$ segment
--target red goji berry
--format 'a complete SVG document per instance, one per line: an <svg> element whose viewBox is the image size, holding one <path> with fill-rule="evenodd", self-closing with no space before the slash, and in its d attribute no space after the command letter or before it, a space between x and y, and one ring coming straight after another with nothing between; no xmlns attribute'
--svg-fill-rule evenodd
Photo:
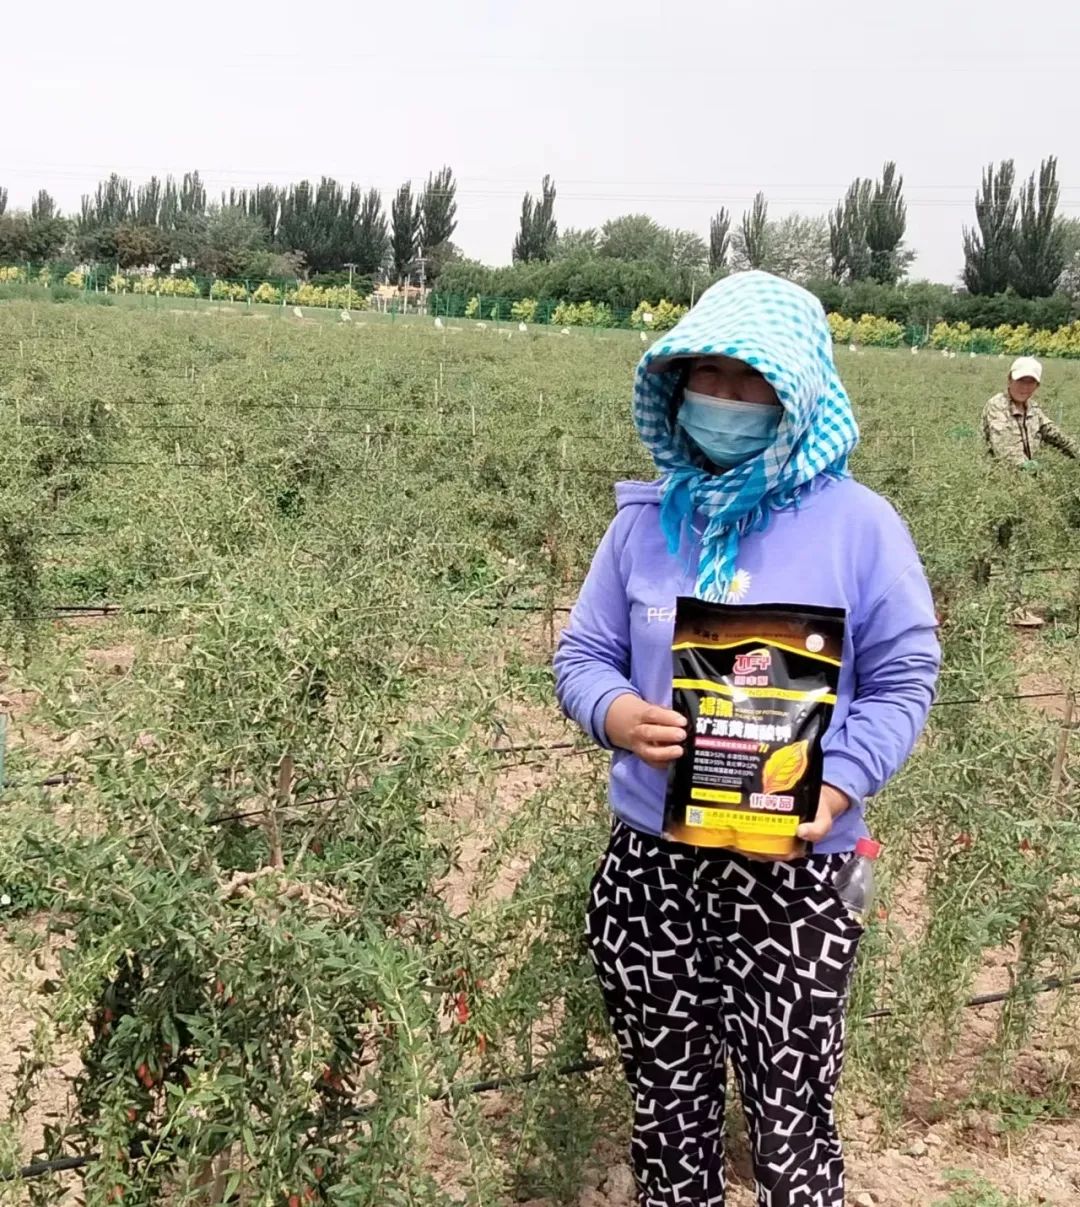
<svg viewBox="0 0 1080 1207"><path fill-rule="evenodd" d="M470 1015L470 1011L466 993L462 991L456 995L455 1004L455 1015L456 1019L459 1024L464 1024L468 1022Z"/></svg>

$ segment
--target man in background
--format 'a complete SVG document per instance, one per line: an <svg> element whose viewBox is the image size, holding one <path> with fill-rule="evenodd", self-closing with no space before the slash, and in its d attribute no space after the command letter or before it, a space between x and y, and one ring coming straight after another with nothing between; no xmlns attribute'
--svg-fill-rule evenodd
<svg viewBox="0 0 1080 1207"><path fill-rule="evenodd" d="M1072 459L1080 458L1080 446L1053 423L1033 398L1041 382L1042 364L1033 357L1020 357L1012 363L1005 391L994 395L987 403L983 413L983 434L990 454L1003 462L1022 467L1034 467L1036 458L1044 445L1055 447Z"/></svg>
<svg viewBox="0 0 1080 1207"><path fill-rule="evenodd" d="M1042 378L1042 364L1033 357L1019 357L1011 366L1004 392L994 395L987 403L983 413L983 432L989 454L1003 463L1033 470L1037 468L1036 458L1045 444L1056 448L1073 459L1080 457L1080 447L1052 422L1034 399ZM1015 627L1040 628L1045 623L1042 617L1021 605L1013 610L1011 622ZM1004 518L997 528L997 543L1003 547L1009 545L1016 517Z"/></svg>

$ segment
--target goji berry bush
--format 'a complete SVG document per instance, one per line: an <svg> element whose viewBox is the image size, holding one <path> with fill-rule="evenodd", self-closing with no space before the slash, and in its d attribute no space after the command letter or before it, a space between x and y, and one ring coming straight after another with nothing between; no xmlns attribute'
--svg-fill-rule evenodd
<svg viewBox="0 0 1080 1207"><path fill-rule="evenodd" d="M612 1056L580 937L586 888L605 838L604 761L558 720L550 692L550 644L612 511L612 481L651 472L628 419L636 333L508 335L465 323L313 320L13 303L0 307L0 692L10 713L0 837L0 917L7 945L30 960L46 938L58 955L12 1081L0 1155L9 1172L31 1155L97 1154L85 1169L11 1187L12 1201L59 1202L75 1185L87 1203L490 1204L535 1197L575 1202L584 1162L625 1112L616 1070L556 1075ZM1005 372L997 358L949 362L888 352L841 357L865 436L853 468L902 510L928 563L947 652L939 707L912 763L870 810L886 849L881 906L866 938L853 996L852 1086L897 1121L912 1077L964 1044L964 1003L994 954L1014 992L985 1057L985 1077L1007 1082L1036 1017L1034 988L1078 969L1076 735L1060 724L1065 694L1076 686L1079 574L1080 495L1073 467L1048 461L1030 476L989 467L978 444L978 412ZM76 1052L78 1071L56 1119L40 1134L27 1131L61 1049ZM1080 371L1055 364L1044 405L1078 430ZM1038 608L1046 625L1025 635L1007 623L1016 607ZM493 1101L469 1087L522 1074Z"/></svg>

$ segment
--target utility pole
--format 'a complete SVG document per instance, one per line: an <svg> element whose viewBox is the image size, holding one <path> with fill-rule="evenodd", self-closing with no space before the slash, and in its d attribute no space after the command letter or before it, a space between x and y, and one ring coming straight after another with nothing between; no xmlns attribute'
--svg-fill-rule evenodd
<svg viewBox="0 0 1080 1207"><path fill-rule="evenodd" d="M425 295L427 279L426 275L427 261L425 256L421 255L415 262L419 275L421 300L421 304L426 300Z"/></svg>

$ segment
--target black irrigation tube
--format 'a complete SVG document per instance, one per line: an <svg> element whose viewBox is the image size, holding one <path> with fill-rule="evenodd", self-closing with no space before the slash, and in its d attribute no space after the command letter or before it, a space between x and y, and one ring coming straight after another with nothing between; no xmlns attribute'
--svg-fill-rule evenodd
<svg viewBox="0 0 1080 1207"><path fill-rule="evenodd" d="M498 754L514 754L536 752L552 752L560 750L585 750L600 749L600 747L582 746L573 740L559 743L547 744L540 743L534 744L499 746L490 747L492 752Z"/></svg>
<svg viewBox="0 0 1080 1207"><path fill-rule="evenodd" d="M1001 568L992 569L988 575L992 578L1008 577L1014 575L1045 574L1080 572L1080 565L1063 565L1061 566L1041 566L1019 567L1015 569Z"/></svg>
<svg viewBox="0 0 1080 1207"><path fill-rule="evenodd" d="M393 429L362 429L350 427L313 428L259 425L233 428L224 426L191 423L160 424L156 423L127 423L122 431L110 434L122 435L128 431L172 432L191 431L229 436L248 436L252 433L271 433L278 436L321 436L352 435L370 438L376 437L403 440L477 440L483 435L514 435L511 431L499 432L487 426L475 431L471 425L466 431L414 432ZM552 433L540 431L536 434L549 439L565 440L570 443L607 441L609 436L589 433ZM19 419L17 426L28 428L62 429L71 426L62 419ZM454 417L467 422L470 418L470 412L457 411ZM429 418L433 412L417 411L404 413ZM97 464L109 464L104 460Z"/></svg>
<svg viewBox="0 0 1080 1207"><path fill-rule="evenodd" d="M100 1153L92 1153L88 1155L66 1157L30 1163L11 1173L0 1174L0 1182L10 1182L18 1180L31 1180L54 1173L78 1170L100 1159Z"/></svg>
<svg viewBox="0 0 1080 1207"><path fill-rule="evenodd" d="M545 1077L562 1078L587 1074L611 1066L617 1057L587 1059L559 1066L551 1071L544 1069L492 1078L459 1085L452 1084L426 1097L428 1102L438 1102L514 1088L535 1083ZM79 1170L100 1159L99 1152L83 1155L69 1156L30 1163L11 1173L0 1174L0 1183L33 1179L55 1173ZM1065 978L1051 977L1028 988L1018 987L1005 991L976 995L965 1000L961 1008L976 1008L1005 1001L1029 993L1033 995L1062 989L1080 983L1080 973ZM377 1108L367 1107L338 1116L338 1122L359 1121L370 1117ZM863 1022L894 1016L894 1008L884 1007L873 1010L862 1016ZM142 1157L150 1141L137 1141L129 1150L129 1156L134 1159Z"/></svg>
<svg viewBox="0 0 1080 1207"><path fill-rule="evenodd" d="M100 604L57 604L48 606L48 611L56 613L64 613L77 615L102 613L103 614L113 614L121 612L136 612L140 609L129 608L124 605L112 603L104 603ZM155 611L160 610L155 606L150 606L149 610Z"/></svg>
<svg viewBox="0 0 1080 1207"><path fill-rule="evenodd" d="M193 431L230 437L237 436L247 437L251 433L267 433L279 437L355 436L368 439L411 441L474 441L491 432L471 430L428 432L406 432L393 429L321 428L255 426L242 429L235 429L218 426L191 424L161 425L155 424L131 424L127 430L170 432ZM588 435L576 435L575 442L603 442L607 437ZM23 426L52 427L64 427L61 423L28 423ZM562 439L561 435L548 438Z"/></svg>
<svg viewBox="0 0 1080 1207"><path fill-rule="evenodd" d="M0 777L0 796L10 789L23 788L45 788L78 784L83 782L82 777L70 772L60 772L51 774L40 780L6 780Z"/></svg>
<svg viewBox="0 0 1080 1207"><path fill-rule="evenodd" d="M481 406L457 400L430 405L422 404L414 408L392 407L371 407L360 404L304 402L247 402L226 404L241 415L248 410L307 410L365 415L392 415L428 418L455 416L462 419L470 419L474 411L476 415L505 414L505 410L495 401ZM107 405L113 407L132 406L205 408L205 398L197 401L183 401L140 399L114 400ZM578 432L567 434L567 440L600 441L610 439L610 433ZM63 421L37 420L19 420L25 426L50 426ZM633 428L628 423L622 429L624 435L634 436ZM130 425L137 428L153 427L158 425ZM67 403L51 400L53 404L63 407ZM542 413L536 417L543 423ZM230 430L218 427L210 430ZM250 430L268 430L259 427ZM0 408L5 403L0 399Z"/></svg>
<svg viewBox="0 0 1080 1207"><path fill-rule="evenodd" d="M75 603L47 605L45 614L35 614L21 619L56 619L67 613L74 615L159 614L196 607L195 603L133 606L110 602L98 604ZM572 605L561 604L553 605L526 602L512 603L488 601L478 604L466 604L486 609L548 614L552 613L569 614L572 610ZM1018 567L1014 569L1000 568L990 571L990 577L1007 577L1013 574L1023 575L1036 574L1080 573L1080 565ZM376 611L388 614L399 610L387 607ZM571 584L571 589L580 590L583 584ZM58 533L53 535L85 535L78 532L69 534ZM465 543L459 543L465 548L473 547ZM210 571L191 571L191 573L207 573ZM374 610L365 608L360 610L370 613ZM15 618L8 614L7 619Z"/></svg>
<svg viewBox="0 0 1080 1207"><path fill-rule="evenodd" d="M241 471L253 469L280 469L282 464L278 461L229 462L208 460L200 461L186 461L165 459L153 460L108 459L98 459L77 468L96 469L102 466L136 468L210 470L233 471ZM387 439L392 433L360 433L366 437ZM361 472L369 468L359 463L355 465L356 472ZM573 469L573 472L609 472L600 470L581 470ZM640 477L640 471L633 471L630 477ZM443 439L460 439L456 436L437 437ZM470 434L465 439L473 439ZM614 477L618 478L620 474L616 473Z"/></svg>
<svg viewBox="0 0 1080 1207"><path fill-rule="evenodd" d="M1067 689L1053 691L1029 693L1006 694L984 697L973 697L939 700L934 702L931 707L963 706L994 703L1000 701L1020 701L1038 699L1065 698L1070 694Z"/></svg>
<svg viewBox="0 0 1080 1207"><path fill-rule="evenodd" d="M238 411L292 409L338 411L363 414L432 415L449 408L437 402L432 406L422 404L413 408L368 406L361 404L298 401L282 402L226 401L214 404ZM205 398L201 397L197 400L124 399L112 400L106 405L111 407L144 406L155 408L178 407L197 407L205 410ZM47 400L35 399L35 403L46 401L53 406L85 406L86 402L51 399ZM15 405L4 400L0 400L0 405ZM178 384L186 379L168 379ZM458 402L455 407L463 405Z"/></svg>
<svg viewBox="0 0 1080 1207"><path fill-rule="evenodd" d="M305 809L324 804L339 802L344 799L344 794L339 793L329 796L290 802L283 802L272 809L268 806L258 809L237 812L217 816L205 820L204 824L209 827L214 827L259 816L265 816L273 811L284 811L290 809Z"/></svg>
<svg viewBox="0 0 1080 1207"><path fill-rule="evenodd" d="M277 436L300 437L335 436L343 435L385 439L390 438L398 440L440 440L469 441L478 439L479 435L471 430L458 432L401 432L397 430L345 428L260 427L249 427L245 429L235 429L218 426L194 424L130 424L126 430L171 432L192 431L230 436L247 436L252 432L266 432ZM23 421L21 427L62 428L66 426L62 421Z"/></svg>
<svg viewBox="0 0 1080 1207"><path fill-rule="evenodd" d="M1001 1003L1026 993L1037 994L1053 991L1080 984L1080 974L1074 974L1063 978L1051 977L1030 987L1015 987L1009 990L981 994L970 997L963 1002L962 1008L976 1008L987 1005ZM882 1007L871 1011L861 1017L866 1021L895 1016L896 1011L889 1007Z"/></svg>
<svg viewBox="0 0 1080 1207"><path fill-rule="evenodd" d="M601 747L568 741L556 744L495 745L488 748L488 753L498 756L538 753L564 752L564 758L601 752ZM73 772L64 771L50 774L41 780L0 780L0 796L13 789L45 788L82 785L89 782L85 777ZM277 807L284 809L305 808L342 800L351 791L347 789L329 796L286 802ZM214 826L265 814L271 810L267 807L222 815L207 819L204 824ZM541 764L524 762L503 765L503 770L513 766Z"/></svg>
<svg viewBox="0 0 1080 1207"><path fill-rule="evenodd" d="M197 605L150 605L129 607L125 605L108 603L99 605L56 605L48 606L45 612L20 615L9 613L0 614L0 619L16 622L29 621L56 621L83 617L101 619L124 615L159 615L172 614L185 609L197 610Z"/></svg>
<svg viewBox="0 0 1080 1207"><path fill-rule="evenodd" d="M367 439L395 439L399 441L474 441L479 438L478 433L473 431L451 432L400 432L378 428L368 431L361 427L251 427L243 429L228 427L216 427L204 424L129 424L130 430L158 432L206 432L213 436L246 436L250 432L272 432L274 436L302 437L319 436L361 436ZM24 427L65 427L62 423L25 422ZM111 465L111 461L93 461L90 465ZM242 468L245 462L238 462L237 468Z"/></svg>
<svg viewBox="0 0 1080 1207"><path fill-rule="evenodd" d="M211 605L194 603L135 606L109 602L98 604L47 604L45 613L37 613L19 618L7 613L3 618L36 620L61 619L66 615L115 615L166 614L186 609L205 608ZM473 606L487 610L552 614L568 614L574 609L570 604L508 603L494 601L472 604L467 601L465 606ZM1080 572L1080 566L1022 568L1014 572L1020 574L1039 574ZM367 614L390 614L400 610L388 607L379 609L361 608ZM993 571L990 577L1006 577L1010 571ZM206 570L189 572L193 574L210 573ZM575 589L580 590L583 584L577 584Z"/></svg>
<svg viewBox="0 0 1080 1207"><path fill-rule="evenodd" d="M555 743L530 743L515 745L492 745L487 749L490 754L500 756L531 754L561 754L564 758L601 752L602 748L569 740ZM930 707L972 706L1000 702L1010 702L1032 700L1069 698L1069 691L1064 689L1058 691L1007 694L998 696L958 698L935 701ZM80 784L86 782L75 773L64 772L53 774L39 781L18 781L0 782L0 795L11 788L55 787ZM206 825L215 825L266 813L266 808L242 813L231 814L207 820ZM297 801L280 807L295 808L341 800L341 793L331 797L319 798L308 801ZM538 762L521 761L510 766L542 765Z"/></svg>
<svg viewBox="0 0 1080 1207"><path fill-rule="evenodd" d="M115 523L111 516L104 522L96 521L88 526L80 529L43 529L41 535L51 539L83 537L93 538L118 531L126 531L125 527ZM462 550L490 552L490 547L478 547L475 541L458 540L454 541L438 541L437 531L433 538L430 533L425 534L431 543L443 550ZM385 543L388 548L412 535L394 531L385 536ZM324 560L324 554L311 551L305 547L297 546L297 551L316 560ZM52 563L63 566L73 566L78 564L72 561L65 560ZM134 565L157 566L158 562L147 562ZM429 517L421 515L417 519L417 523L425 521ZM333 551L324 551L328 555Z"/></svg>
<svg viewBox="0 0 1080 1207"><path fill-rule="evenodd" d="M62 604L48 605L45 612L19 616L10 613L0 614L0 619L17 620L60 620L84 616L99 618L121 615L157 615L170 614L184 610L206 610L213 605L193 602L186 604L148 605L131 607L118 603L86 604ZM487 611L504 611L551 614L569 614L572 610L572 605L550 605L535 603L504 603L483 601L475 604L466 602L465 606ZM399 613L399 608L386 607L381 609L361 608L357 610L368 615L389 615Z"/></svg>
<svg viewBox="0 0 1080 1207"><path fill-rule="evenodd" d="M338 793L330 796L294 801L276 806L273 810L268 806L263 808L232 813L205 819L201 824L210 828L258 817L264 817L273 812L280 814L290 810L303 810L325 804L339 804L346 799L345 794ZM282 828L302 823L307 824L307 817L281 817L279 823ZM143 839L150 836L149 830L142 830L128 836L133 839ZM34 853L23 857L28 860L37 860L47 858L48 853ZM0 796L5 789L0 785ZM330 810L323 816L329 816ZM75 784L81 781L73 780Z"/></svg>

